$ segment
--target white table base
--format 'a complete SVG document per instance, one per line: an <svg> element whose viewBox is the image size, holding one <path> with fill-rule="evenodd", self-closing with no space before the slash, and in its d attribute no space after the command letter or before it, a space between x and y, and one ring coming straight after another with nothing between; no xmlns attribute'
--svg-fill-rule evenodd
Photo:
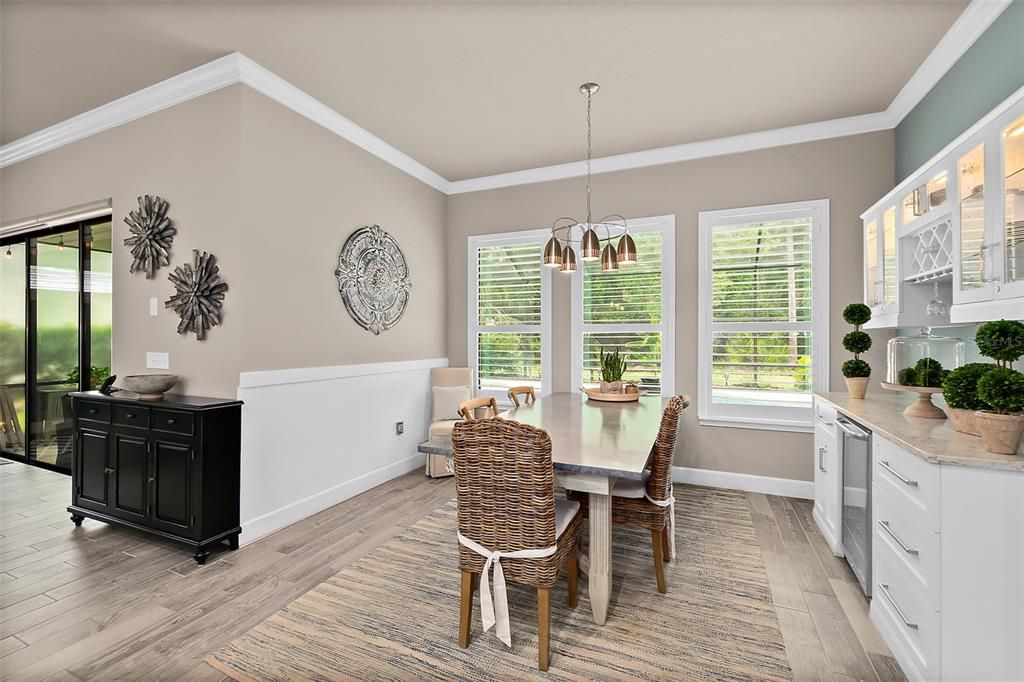
<svg viewBox="0 0 1024 682"><path fill-rule="evenodd" d="M556 472L556 482L568 490L589 493L589 556L586 562L586 572L588 576L588 592L595 623L602 625L606 622L612 584L612 573L611 550L612 546L611 491L614 479L610 477L586 474L578 474L563 472Z"/></svg>

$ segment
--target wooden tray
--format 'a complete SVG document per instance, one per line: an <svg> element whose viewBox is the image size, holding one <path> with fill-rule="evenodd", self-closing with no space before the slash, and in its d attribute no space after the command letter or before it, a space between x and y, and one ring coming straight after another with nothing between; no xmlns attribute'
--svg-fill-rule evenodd
<svg viewBox="0 0 1024 682"><path fill-rule="evenodd" d="M642 394L639 391L635 393L603 393L596 389L587 389L581 387L581 390L586 393L589 399L606 402L630 402L639 400Z"/></svg>

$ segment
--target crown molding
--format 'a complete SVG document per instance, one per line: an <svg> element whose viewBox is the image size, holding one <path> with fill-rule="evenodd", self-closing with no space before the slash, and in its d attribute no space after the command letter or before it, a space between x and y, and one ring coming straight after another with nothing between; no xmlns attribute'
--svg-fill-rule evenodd
<svg viewBox="0 0 1024 682"><path fill-rule="evenodd" d="M893 119L893 127L899 124L923 99L939 81L1002 13L1008 7L1012 4L1013 0L972 0L890 104L885 112Z"/></svg>
<svg viewBox="0 0 1024 682"><path fill-rule="evenodd" d="M113 128L167 108L237 83L239 76L239 53L233 53L172 77L9 143L0 147L0 169Z"/></svg>
<svg viewBox="0 0 1024 682"><path fill-rule="evenodd" d="M244 55L236 53L240 68L240 82L252 88L357 146L443 193L447 193L449 182L444 178L427 167L295 86Z"/></svg>
<svg viewBox="0 0 1024 682"><path fill-rule="evenodd" d="M0 147L0 169L239 82L245 84L444 194L458 194L584 176L587 163L579 161L450 182L419 162L237 51ZM606 173L886 130L896 127L1013 0L972 0L885 111L592 159L592 173Z"/></svg>
<svg viewBox="0 0 1024 682"><path fill-rule="evenodd" d="M8 166L229 86L240 83L250 87L443 193L447 191L448 181L428 168L247 57L235 52L140 90L0 147L0 169Z"/></svg>
<svg viewBox="0 0 1024 682"><path fill-rule="evenodd" d="M757 150L892 129L891 119L883 112L875 113L763 131L592 159L591 170L593 174L600 174ZM448 194L457 194L578 177L586 174L586 161L574 162L457 181L449 183Z"/></svg>

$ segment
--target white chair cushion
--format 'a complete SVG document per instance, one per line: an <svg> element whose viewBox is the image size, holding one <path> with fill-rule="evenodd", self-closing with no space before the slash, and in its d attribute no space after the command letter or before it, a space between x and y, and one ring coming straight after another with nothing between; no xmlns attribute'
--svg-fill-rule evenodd
<svg viewBox="0 0 1024 682"><path fill-rule="evenodd" d="M472 398L472 390L470 386L456 386L454 387L433 387L433 416L432 421L436 422L443 421L454 421L459 419L458 409L460 404Z"/></svg>
<svg viewBox="0 0 1024 682"><path fill-rule="evenodd" d="M562 535L575 515L579 510L580 506L579 502L562 499L555 499L556 507L555 511L556 517L556 539Z"/></svg>
<svg viewBox="0 0 1024 682"><path fill-rule="evenodd" d="M451 436L454 426L460 420L444 420L431 423L429 431L429 437L433 438L434 437Z"/></svg>
<svg viewBox="0 0 1024 682"><path fill-rule="evenodd" d="M642 480L626 479L617 479L612 489L611 493L613 497L628 498L636 499L645 497L646 489L647 482L650 476L650 472L644 471Z"/></svg>

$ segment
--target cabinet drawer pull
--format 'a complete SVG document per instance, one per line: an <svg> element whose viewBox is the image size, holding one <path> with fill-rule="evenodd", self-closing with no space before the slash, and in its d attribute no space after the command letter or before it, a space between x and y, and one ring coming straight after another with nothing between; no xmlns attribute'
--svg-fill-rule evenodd
<svg viewBox="0 0 1024 682"><path fill-rule="evenodd" d="M154 476L149 476L148 479L149 482L152 483L156 481L156 477Z"/></svg>
<svg viewBox="0 0 1024 682"><path fill-rule="evenodd" d="M901 549L907 553L915 556L919 555L919 551L908 546L897 536L891 528L889 522L880 520L879 525L883 531L885 531L897 544Z"/></svg>
<svg viewBox="0 0 1024 682"><path fill-rule="evenodd" d="M818 469L822 472L826 472L824 465L824 453L826 449L825 447L818 447Z"/></svg>
<svg viewBox="0 0 1024 682"><path fill-rule="evenodd" d="M168 418L167 420L167 424L170 425L171 425L175 424L177 420L174 418Z"/></svg>
<svg viewBox="0 0 1024 682"><path fill-rule="evenodd" d="M129 419L133 419L135 418L135 414L133 413L126 413L126 418Z"/></svg>
<svg viewBox="0 0 1024 682"><path fill-rule="evenodd" d="M97 409L95 408L91 408L88 410L88 414L93 415L97 413Z"/></svg>
<svg viewBox="0 0 1024 682"><path fill-rule="evenodd" d="M886 584L879 583L880 589L897 614L903 622L906 627L917 630L920 626L916 623L910 622L894 600L888 588L889 586Z"/></svg>
<svg viewBox="0 0 1024 682"><path fill-rule="evenodd" d="M889 472L906 485L912 487L918 487L918 481L908 479L895 470L889 463L889 461L881 460L879 462L880 466Z"/></svg>

